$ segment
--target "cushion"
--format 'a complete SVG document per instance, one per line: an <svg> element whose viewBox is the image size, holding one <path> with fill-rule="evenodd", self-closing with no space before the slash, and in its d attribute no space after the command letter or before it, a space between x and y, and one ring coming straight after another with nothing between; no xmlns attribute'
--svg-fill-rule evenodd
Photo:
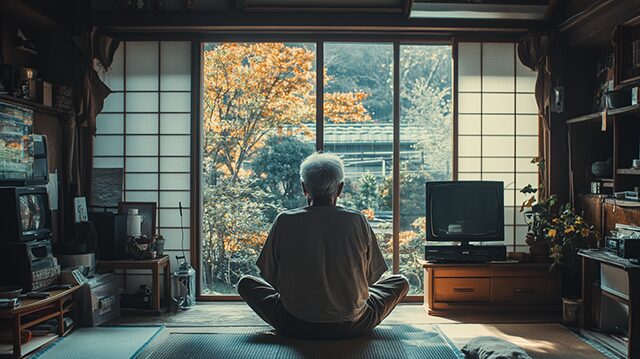
<svg viewBox="0 0 640 359"><path fill-rule="evenodd" d="M508 341L495 337L483 336L481 337L477 337L472 339L461 349L467 359L533 359L521 348Z"/></svg>

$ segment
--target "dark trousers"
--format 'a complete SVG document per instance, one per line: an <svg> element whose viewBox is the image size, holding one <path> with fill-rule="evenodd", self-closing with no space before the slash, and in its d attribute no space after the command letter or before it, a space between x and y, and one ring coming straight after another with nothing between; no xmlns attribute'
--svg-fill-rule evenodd
<svg viewBox="0 0 640 359"><path fill-rule="evenodd" d="M366 303L366 308L363 314L358 320L351 322L339 322L331 323L309 322L302 320L287 312L283 305L278 292L268 283L262 279L254 276L245 276L238 282L238 291L240 295L254 311L259 316L266 322L274 327L278 333L288 337L307 339L339 339L357 337L370 331L378 325L383 319L387 317L399 302L407 295L409 288L408 280L403 275L392 275L373 284L369 289L369 297Z"/></svg>

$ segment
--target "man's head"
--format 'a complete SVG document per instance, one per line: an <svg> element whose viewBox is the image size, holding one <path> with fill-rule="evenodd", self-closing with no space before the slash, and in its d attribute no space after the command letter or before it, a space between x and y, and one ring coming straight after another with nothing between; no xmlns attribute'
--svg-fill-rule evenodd
<svg viewBox="0 0 640 359"><path fill-rule="evenodd" d="M332 154L314 153L306 158L302 163L300 167L300 175L304 192L313 202L326 201L335 204L335 200L341 193L344 183L344 165L342 160L337 156Z"/></svg>

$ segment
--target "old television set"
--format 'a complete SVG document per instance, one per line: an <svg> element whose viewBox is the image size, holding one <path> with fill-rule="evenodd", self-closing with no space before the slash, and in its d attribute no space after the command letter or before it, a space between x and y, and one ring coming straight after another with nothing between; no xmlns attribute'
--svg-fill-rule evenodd
<svg viewBox="0 0 640 359"><path fill-rule="evenodd" d="M429 261L440 262L486 262L506 259L506 246L494 242L504 242L504 187L503 182L490 181L438 181L426 183L426 207L427 215L425 259Z"/></svg>
<svg viewBox="0 0 640 359"><path fill-rule="evenodd" d="M20 242L50 238L52 231L52 225L47 192L45 187L30 186L26 187L0 187L0 213L4 213L0 218L0 228L3 228L3 234L0 238L0 242Z"/></svg>

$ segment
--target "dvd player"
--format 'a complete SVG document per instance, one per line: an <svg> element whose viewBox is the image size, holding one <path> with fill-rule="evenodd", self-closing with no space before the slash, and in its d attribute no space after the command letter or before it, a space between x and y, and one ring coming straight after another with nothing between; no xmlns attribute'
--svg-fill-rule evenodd
<svg viewBox="0 0 640 359"><path fill-rule="evenodd" d="M425 245L425 260L434 263L484 263L494 261L506 261L506 246L504 245L454 245Z"/></svg>

